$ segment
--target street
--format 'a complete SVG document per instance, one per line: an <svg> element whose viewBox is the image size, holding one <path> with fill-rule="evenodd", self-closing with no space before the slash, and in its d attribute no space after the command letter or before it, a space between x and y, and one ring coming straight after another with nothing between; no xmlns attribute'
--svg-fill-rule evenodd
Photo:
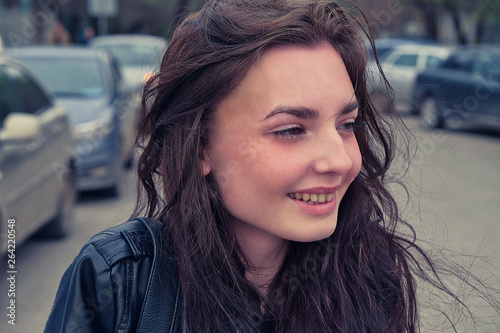
<svg viewBox="0 0 500 333"><path fill-rule="evenodd" d="M454 251L456 260L491 285L497 288L500 281L500 229L498 225L500 213L500 133L469 130L422 131L414 117L404 116L405 121L419 142L419 148L408 171L408 187L411 202L405 206L406 194L400 187L394 185L394 190L398 195L403 216L416 230L418 238L430 243L423 245L435 254L445 247ZM133 170L125 173L127 186L118 200L97 195L84 195L77 204L75 215L75 226L72 236L62 240L54 241L31 239L16 250L17 267L16 296L16 326L8 325L6 315L8 283L5 277L7 270L4 263L0 286L2 315L0 332L32 333L42 332L54 298L61 276L81 247L91 236L103 229L127 220L132 211L135 199L136 189ZM494 322L499 318L485 318L488 312L483 313L481 305L474 305L471 310L479 317L478 322L481 326L479 332L499 332Z"/></svg>
<svg viewBox="0 0 500 333"><path fill-rule="evenodd" d="M39 239L32 239L25 243L16 250L17 275L16 288L16 326L6 323L9 319L6 315L8 285L5 278L7 269L5 265L2 266L3 272L0 284L2 306L3 312L1 318L0 331L4 333L12 332L21 333L42 332L51 308L59 282L64 272L85 242L96 233L110 226L126 221L132 212L135 199L135 184L133 180L134 174L133 170L127 170L124 179L125 184L122 197L116 199L97 194L85 195L78 201L75 211L75 226L71 237L55 241Z"/></svg>

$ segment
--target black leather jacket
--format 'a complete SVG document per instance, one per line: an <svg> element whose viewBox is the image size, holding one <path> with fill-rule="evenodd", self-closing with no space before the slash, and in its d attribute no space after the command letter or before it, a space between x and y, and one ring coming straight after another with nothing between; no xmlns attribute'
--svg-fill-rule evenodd
<svg viewBox="0 0 500 333"><path fill-rule="evenodd" d="M164 240L161 224L148 219L138 218L106 230L96 235L86 244L65 273L61 281L52 310L45 328L46 333L65 332L78 333L103 332L131 332L158 333L162 332L179 333L184 331L182 317L182 294L176 266Z"/></svg>

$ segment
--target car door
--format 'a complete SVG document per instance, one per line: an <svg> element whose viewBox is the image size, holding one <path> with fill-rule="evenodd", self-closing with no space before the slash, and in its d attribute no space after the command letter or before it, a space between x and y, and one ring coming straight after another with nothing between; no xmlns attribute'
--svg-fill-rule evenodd
<svg viewBox="0 0 500 333"><path fill-rule="evenodd" d="M122 149L120 159L125 165L131 157L138 125L138 118L140 110L140 95L136 89L132 86L127 84L123 79L121 70L114 58L111 58L109 64L110 79L113 87L113 106L116 110L120 126L121 145Z"/></svg>
<svg viewBox="0 0 500 333"><path fill-rule="evenodd" d="M446 117L453 112L458 116L464 119L469 118L471 114L475 109L475 105L471 101L474 91L471 81L472 70L475 58L474 52L467 51L456 53L448 58L439 69L439 81L433 82L435 89L435 95L439 103L444 106L444 112Z"/></svg>
<svg viewBox="0 0 500 333"><path fill-rule="evenodd" d="M389 56L384 64L384 70L393 89L395 94L395 104L407 106L411 100L414 81L417 72L418 54L406 52L404 53L397 53Z"/></svg>
<svg viewBox="0 0 500 333"><path fill-rule="evenodd" d="M30 168L36 148L36 142L22 142L2 140L0 144L0 192L2 203L2 214L5 219L15 218L17 222L16 226L18 230L23 230L22 224L28 223L27 219L29 215L30 210L37 210L38 203L27 200L27 194L29 190L26 184L31 182ZM11 68L3 64L0 68L0 128L3 129L8 116L22 109L21 102L16 90L12 88L12 83L10 79Z"/></svg>
<svg viewBox="0 0 500 333"><path fill-rule="evenodd" d="M55 215L58 207L59 194L63 185L57 174L57 167L67 162L61 159L64 146L63 140L70 140L70 137L63 137L64 131L68 129L66 114L63 108L54 106L51 101L23 68L13 65L6 65L1 67L3 85L2 90L2 102L9 106L3 117L13 112L31 114L37 117L40 129L38 135L33 139L26 142L2 142L0 162L1 174L0 184L3 204L6 210L4 215L16 219L17 239L21 241L48 220Z"/></svg>
<svg viewBox="0 0 500 333"><path fill-rule="evenodd" d="M492 122L500 123L500 56L487 52L482 52L478 57L473 69L473 76L472 81L474 85L474 101L477 105L477 116L483 118L482 120L487 123Z"/></svg>

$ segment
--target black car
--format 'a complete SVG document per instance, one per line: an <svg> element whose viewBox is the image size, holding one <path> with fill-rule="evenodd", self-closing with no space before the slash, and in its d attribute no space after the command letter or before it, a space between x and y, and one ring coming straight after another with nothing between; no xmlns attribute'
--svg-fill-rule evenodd
<svg viewBox="0 0 500 333"><path fill-rule="evenodd" d="M465 122L488 126L500 129L500 47L486 46L463 47L455 51L438 67L423 72L417 76L414 94L414 102L419 111L422 125L428 128L434 128L459 125Z"/></svg>

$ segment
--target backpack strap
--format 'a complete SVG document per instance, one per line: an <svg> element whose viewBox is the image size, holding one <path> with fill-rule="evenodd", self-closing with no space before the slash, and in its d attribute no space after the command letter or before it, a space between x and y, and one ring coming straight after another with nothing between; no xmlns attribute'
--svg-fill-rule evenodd
<svg viewBox="0 0 500 333"><path fill-rule="evenodd" d="M154 254L154 258L141 312L137 328L137 332L141 333L162 332L181 332L182 323L181 312L181 287L177 267L173 258L173 254L166 242L164 234L164 224L149 218L135 218L134 220L140 221L152 236Z"/></svg>

